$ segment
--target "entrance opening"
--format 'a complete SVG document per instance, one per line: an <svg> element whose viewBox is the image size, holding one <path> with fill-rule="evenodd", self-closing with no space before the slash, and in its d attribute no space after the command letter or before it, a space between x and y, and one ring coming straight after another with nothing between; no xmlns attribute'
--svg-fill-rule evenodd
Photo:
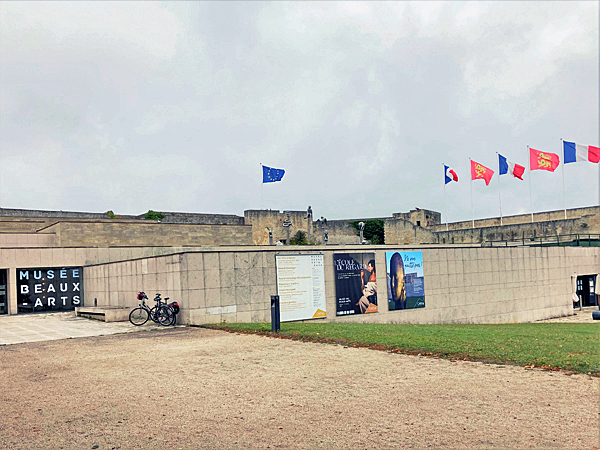
<svg viewBox="0 0 600 450"><path fill-rule="evenodd" d="M583 275L577 277L576 288L576 293L579 299L579 302L574 303L574 307L578 307L581 305L582 307L593 306L598 306L598 299L595 293L596 289L597 275Z"/></svg>
<svg viewBox="0 0 600 450"><path fill-rule="evenodd" d="M0 314L8 314L7 287L7 269L0 269Z"/></svg>

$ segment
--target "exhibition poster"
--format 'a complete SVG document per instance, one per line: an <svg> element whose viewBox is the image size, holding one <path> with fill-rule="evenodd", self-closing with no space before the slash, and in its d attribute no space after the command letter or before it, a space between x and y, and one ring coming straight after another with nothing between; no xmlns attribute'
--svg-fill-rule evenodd
<svg viewBox="0 0 600 450"><path fill-rule="evenodd" d="M276 255L277 288L280 301L280 317L282 322L326 317L326 308L324 274L324 259L322 254L295 255Z"/></svg>
<svg viewBox="0 0 600 450"><path fill-rule="evenodd" d="M369 253L346 253L334 254L333 258L335 275L336 299L336 316L370 313L378 312L377 299L377 288L375 264L375 253L371 252Z"/></svg>
<svg viewBox="0 0 600 450"><path fill-rule="evenodd" d="M424 279L423 274L423 259L421 251L390 251L386 253L386 258L389 310L399 310L425 307Z"/></svg>

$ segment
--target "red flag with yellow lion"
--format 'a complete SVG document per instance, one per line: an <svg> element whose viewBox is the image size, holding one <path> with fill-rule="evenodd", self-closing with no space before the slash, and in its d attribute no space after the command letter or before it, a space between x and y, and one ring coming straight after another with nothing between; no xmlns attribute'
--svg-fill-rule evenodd
<svg viewBox="0 0 600 450"><path fill-rule="evenodd" d="M494 171L472 160L471 161L471 172L472 180L480 179L484 179L487 187L489 184L494 173Z"/></svg>
<svg viewBox="0 0 600 450"><path fill-rule="evenodd" d="M554 153L546 152L541 151L530 148L530 170L545 170L549 171L554 172L558 166L560 161L559 155Z"/></svg>

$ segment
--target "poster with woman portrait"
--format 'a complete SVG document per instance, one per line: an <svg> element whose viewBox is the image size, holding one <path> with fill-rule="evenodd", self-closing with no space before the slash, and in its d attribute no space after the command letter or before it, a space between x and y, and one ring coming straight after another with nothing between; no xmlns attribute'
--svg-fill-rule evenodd
<svg viewBox="0 0 600 450"><path fill-rule="evenodd" d="M377 300L377 287L375 263L375 253L342 253L333 255L335 276L336 298L336 316L348 315L373 313L378 311Z"/></svg>
<svg viewBox="0 0 600 450"><path fill-rule="evenodd" d="M423 259L421 251L388 251L386 255L387 278L388 288L388 298L389 310L399 310L425 307L424 281L423 272Z"/></svg>

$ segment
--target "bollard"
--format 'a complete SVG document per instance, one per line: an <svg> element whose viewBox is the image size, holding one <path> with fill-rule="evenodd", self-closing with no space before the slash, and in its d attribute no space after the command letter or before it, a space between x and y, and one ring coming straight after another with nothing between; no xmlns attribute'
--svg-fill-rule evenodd
<svg viewBox="0 0 600 450"><path fill-rule="evenodd" d="M280 313L279 296L274 294L271 298L271 316L272 332L280 332Z"/></svg>

